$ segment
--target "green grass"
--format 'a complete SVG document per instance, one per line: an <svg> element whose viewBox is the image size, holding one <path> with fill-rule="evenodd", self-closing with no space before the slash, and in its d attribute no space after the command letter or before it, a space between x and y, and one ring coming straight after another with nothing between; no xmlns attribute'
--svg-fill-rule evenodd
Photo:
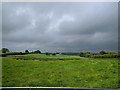
<svg viewBox="0 0 120 90"><path fill-rule="evenodd" d="M35 54L34 54L23 55L25 56L40 58L48 58L46 59L53 58L57 60L39 61L41 60L14 60L12 56L8 57L3 57L2 64L2 76L3 74L2 80L3 82L2 83L3 87L71 87L90 88L118 88L118 59L100 59L86 58L82 58L78 56L61 55L57 56L50 56ZM57 58L71 58L72 60L60 60ZM79 58L81 60L73 60L75 58Z"/></svg>
<svg viewBox="0 0 120 90"><path fill-rule="evenodd" d="M39 54L29 54L25 55L15 55L16 57L22 59L20 58L31 59L45 60L47 59L48 60L59 60L57 59L62 60L78 60L82 59L78 56L72 55L54 55L56 56L51 55Z"/></svg>

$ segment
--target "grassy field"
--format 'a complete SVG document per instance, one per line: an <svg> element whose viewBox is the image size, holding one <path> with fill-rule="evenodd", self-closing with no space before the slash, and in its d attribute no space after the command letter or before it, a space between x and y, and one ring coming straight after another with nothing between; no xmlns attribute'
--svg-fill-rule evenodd
<svg viewBox="0 0 120 90"><path fill-rule="evenodd" d="M85 58L77 56L62 55L54 56L49 56L38 54L30 54L26 55L19 55L13 56L3 57L2 62L2 83L3 87L71 87L90 88L118 88L118 59L113 58L111 59L101 59ZM24 60L23 58L28 58ZM16 59L17 57L17 61Z"/></svg>
<svg viewBox="0 0 120 90"><path fill-rule="evenodd" d="M38 54L28 54L26 55L15 55L15 59L19 59L23 60L21 59L26 60L32 60L30 59L35 60L40 60L44 61L55 60L78 60L82 59L78 56L72 55L54 55L56 56L52 55Z"/></svg>

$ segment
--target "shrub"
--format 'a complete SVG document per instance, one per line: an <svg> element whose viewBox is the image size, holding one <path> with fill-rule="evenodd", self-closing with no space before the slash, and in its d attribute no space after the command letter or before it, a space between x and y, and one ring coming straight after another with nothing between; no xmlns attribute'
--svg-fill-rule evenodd
<svg viewBox="0 0 120 90"><path fill-rule="evenodd" d="M1 57L6 57L8 55L24 55L28 53L16 52L11 52L9 53L4 53L0 54Z"/></svg>
<svg viewBox="0 0 120 90"><path fill-rule="evenodd" d="M103 51L98 52L102 55L105 54L107 54L107 52Z"/></svg>
<svg viewBox="0 0 120 90"><path fill-rule="evenodd" d="M34 50L34 53L38 53L38 54L42 52L40 50L36 50L35 52Z"/></svg>
<svg viewBox="0 0 120 90"><path fill-rule="evenodd" d="M119 54L115 53L114 54L110 54L98 55L93 55L90 57L95 58L119 58L120 56Z"/></svg>
<svg viewBox="0 0 120 90"><path fill-rule="evenodd" d="M85 54L85 57L90 57L92 55L90 54Z"/></svg>
<svg viewBox="0 0 120 90"><path fill-rule="evenodd" d="M46 52L46 55L50 55L50 53Z"/></svg>
<svg viewBox="0 0 120 90"><path fill-rule="evenodd" d="M25 50L25 53L29 53L29 51L27 50Z"/></svg>
<svg viewBox="0 0 120 90"><path fill-rule="evenodd" d="M84 57L84 53L82 52L80 52L80 57Z"/></svg>

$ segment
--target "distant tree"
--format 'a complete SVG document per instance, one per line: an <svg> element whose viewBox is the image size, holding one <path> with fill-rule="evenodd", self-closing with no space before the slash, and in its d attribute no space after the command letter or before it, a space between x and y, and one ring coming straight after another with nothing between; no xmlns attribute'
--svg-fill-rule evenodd
<svg viewBox="0 0 120 90"><path fill-rule="evenodd" d="M59 52L56 52L56 54L59 54Z"/></svg>
<svg viewBox="0 0 120 90"><path fill-rule="evenodd" d="M107 52L103 51L98 52L102 55L105 54L107 54Z"/></svg>
<svg viewBox="0 0 120 90"><path fill-rule="evenodd" d="M3 48L1 49L2 53L6 53L10 51L9 50L8 48Z"/></svg>
<svg viewBox="0 0 120 90"><path fill-rule="evenodd" d="M50 55L50 53L46 52L46 55Z"/></svg>
<svg viewBox="0 0 120 90"><path fill-rule="evenodd" d="M51 54L55 56L56 54L57 53L53 53Z"/></svg>
<svg viewBox="0 0 120 90"><path fill-rule="evenodd" d="M22 52L19 52L20 55L22 55Z"/></svg>
<svg viewBox="0 0 120 90"><path fill-rule="evenodd" d="M85 57L90 57L92 55L88 53L87 54L86 52Z"/></svg>
<svg viewBox="0 0 120 90"><path fill-rule="evenodd" d="M27 50L25 50L25 53L29 53L29 51Z"/></svg>
<svg viewBox="0 0 120 90"><path fill-rule="evenodd" d="M91 54L91 52L86 52L86 54Z"/></svg>
<svg viewBox="0 0 120 90"><path fill-rule="evenodd" d="M33 52L35 53L41 53L41 51L40 50L36 50L36 51Z"/></svg>
<svg viewBox="0 0 120 90"><path fill-rule="evenodd" d="M82 52L80 52L80 57L84 57L84 53Z"/></svg>
<svg viewBox="0 0 120 90"><path fill-rule="evenodd" d="M86 52L85 55L85 57L91 57L89 56L94 55L90 52Z"/></svg>

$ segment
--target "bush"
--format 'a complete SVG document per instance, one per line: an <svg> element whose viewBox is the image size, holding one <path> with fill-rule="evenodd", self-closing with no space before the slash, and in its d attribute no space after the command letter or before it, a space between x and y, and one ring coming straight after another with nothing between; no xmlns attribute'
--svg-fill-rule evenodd
<svg viewBox="0 0 120 90"><path fill-rule="evenodd" d="M98 52L102 55L105 54L107 54L107 52L103 51Z"/></svg>
<svg viewBox="0 0 120 90"><path fill-rule="evenodd" d="M84 53L82 52L80 52L80 57L84 57Z"/></svg>
<svg viewBox="0 0 120 90"><path fill-rule="evenodd" d="M25 50L25 53L29 53L29 51L27 50Z"/></svg>
<svg viewBox="0 0 120 90"><path fill-rule="evenodd" d="M50 55L50 53L46 52L46 55Z"/></svg>
<svg viewBox="0 0 120 90"><path fill-rule="evenodd" d="M85 54L85 57L90 57L92 55L88 54Z"/></svg>
<svg viewBox="0 0 120 90"><path fill-rule="evenodd" d="M91 58L119 58L120 56L119 54L115 53L114 54L110 54L98 55L92 55Z"/></svg>
<svg viewBox="0 0 120 90"><path fill-rule="evenodd" d="M4 53L0 54L1 57L6 57L8 55L24 55L28 53L16 52L11 52L9 53Z"/></svg>
<svg viewBox="0 0 120 90"><path fill-rule="evenodd" d="M36 53L40 54L42 52L40 50L37 50L33 52Z"/></svg>

